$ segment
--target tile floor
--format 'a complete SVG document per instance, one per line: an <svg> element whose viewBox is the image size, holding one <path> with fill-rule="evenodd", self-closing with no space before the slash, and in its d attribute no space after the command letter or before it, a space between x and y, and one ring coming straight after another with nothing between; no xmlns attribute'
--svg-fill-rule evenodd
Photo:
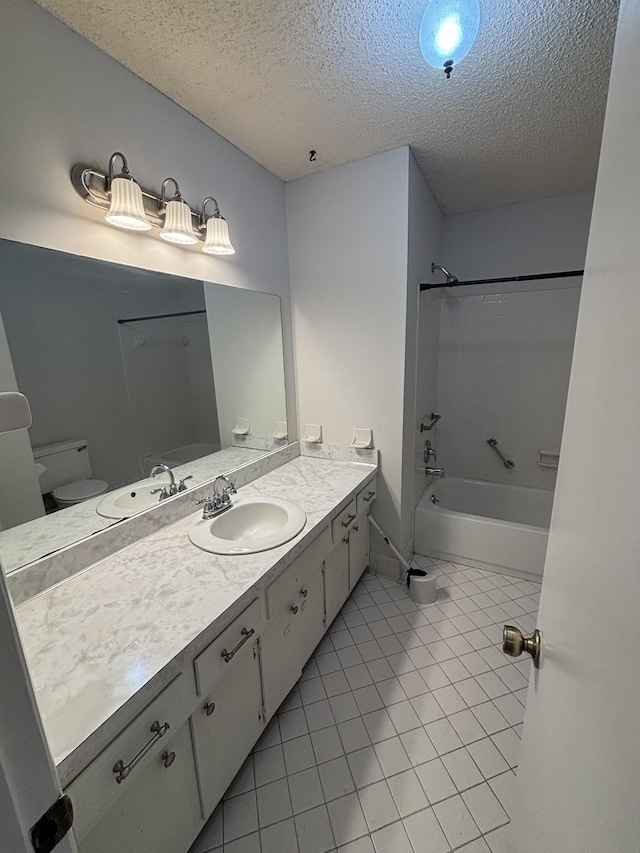
<svg viewBox="0 0 640 853"><path fill-rule="evenodd" d="M500 651L502 624L514 621L526 633L535 629L540 585L443 561L437 563L439 603L422 609L409 600L405 587L366 572L308 663L300 679L275 716L189 853L246 853L422 853L504 853L530 666L529 658L513 662ZM431 561L418 556L417 564L430 565Z"/></svg>

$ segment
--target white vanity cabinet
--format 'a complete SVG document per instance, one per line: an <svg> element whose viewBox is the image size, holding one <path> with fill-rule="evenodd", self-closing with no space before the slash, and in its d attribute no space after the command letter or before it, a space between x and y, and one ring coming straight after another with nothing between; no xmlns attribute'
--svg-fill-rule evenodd
<svg viewBox="0 0 640 853"><path fill-rule="evenodd" d="M328 627L338 614L349 594L350 589L349 574L349 536L346 531L342 538L325 559L325 580L326 614L327 625Z"/></svg>
<svg viewBox="0 0 640 853"><path fill-rule="evenodd" d="M261 636L261 647L264 691L267 720L273 715L300 676L303 667L325 632L323 559L331 549L331 533L328 528L266 589L266 597L269 621Z"/></svg>
<svg viewBox="0 0 640 853"><path fill-rule="evenodd" d="M78 842L79 853L164 853L181 853L189 848L204 822L201 814L190 726L186 721L152 756L149 762L133 769L130 777L125 780L126 788L105 815Z"/></svg>

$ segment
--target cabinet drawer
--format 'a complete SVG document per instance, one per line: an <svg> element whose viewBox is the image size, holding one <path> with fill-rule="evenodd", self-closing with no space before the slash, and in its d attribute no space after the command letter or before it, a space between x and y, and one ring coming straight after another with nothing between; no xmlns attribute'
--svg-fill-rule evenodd
<svg viewBox="0 0 640 853"><path fill-rule="evenodd" d="M244 647L253 645L258 636L262 627L261 620L261 608L260 601L257 597L208 647L195 658L194 665L198 695L204 695L218 678L226 669L233 659Z"/></svg>
<svg viewBox="0 0 640 853"><path fill-rule="evenodd" d="M332 536L334 544L338 544L345 535L348 530L357 516L356 507L356 499L354 498L349 504L332 522Z"/></svg>
<svg viewBox="0 0 640 853"><path fill-rule="evenodd" d="M356 498L357 508L357 516L367 512L377 495L376 480L374 479L367 484L358 494Z"/></svg>
<svg viewBox="0 0 640 853"><path fill-rule="evenodd" d="M283 573L267 587L266 596L268 616L270 619L277 615L288 604L300 585L314 568L319 567L332 548L331 535L328 526Z"/></svg>
<svg viewBox="0 0 640 853"><path fill-rule="evenodd" d="M109 809L119 797L124 796L140 775L144 766L163 753L173 734L188 717L194 700L184 675L180 675L158 695L130 725L115 738L112 742L66 789L74 804L74 829L77 837L81 838ZM114 769L122 761L122 769L118 773Z"/></svg>

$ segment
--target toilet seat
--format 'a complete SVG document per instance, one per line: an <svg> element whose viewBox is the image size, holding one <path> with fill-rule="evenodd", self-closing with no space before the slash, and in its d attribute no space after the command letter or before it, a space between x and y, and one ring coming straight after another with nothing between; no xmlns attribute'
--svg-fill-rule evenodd
<svg viewBox="0 0 640 853"><path fill-rule="evenodd" d="M83 479L54 489L52 494L58 505L70 505L82 502L102 494L108 489L108 482L98 479Z"/></svg>

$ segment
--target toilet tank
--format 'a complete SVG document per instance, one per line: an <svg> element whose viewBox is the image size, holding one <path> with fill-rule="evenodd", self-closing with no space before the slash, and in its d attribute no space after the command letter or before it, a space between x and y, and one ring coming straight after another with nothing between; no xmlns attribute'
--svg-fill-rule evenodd
<svg viewBox="0 0 640 853"><path fill-rule="evenodd" d="M58 487L83 479L91 479L91 468L86 440L76 439L71 439L32 448L35 462L44 465L47 470L39 477L41 493L45 494Z"/></svg>

